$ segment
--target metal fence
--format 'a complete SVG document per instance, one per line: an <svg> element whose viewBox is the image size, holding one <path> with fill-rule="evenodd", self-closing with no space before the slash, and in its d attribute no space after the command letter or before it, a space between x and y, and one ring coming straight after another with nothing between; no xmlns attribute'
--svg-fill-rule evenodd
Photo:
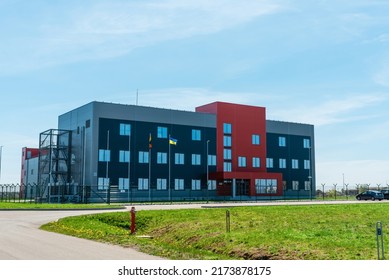
<svg viewBox="0 0 389 280"><path fill-rule="evenodd" d="M122 203L145 202L171 202L175 201L184 202L207 201L265 201L288 200L354 200L357 194L366 190L388 190L389 186L383 187L366 184L353 186L338 187L337 185L329 186L322 185L317 187L315 193L309 196L305 190L284 193L288 193L280 197L270 193L264 196L256 196L238 195L234 197L216 195L216 191L211 191L206 189L198 190L193 190L189 189L181 190L163 191L155 189L145 190L138 190L136 187L129 190L122 190L115 186L104 189L94 186L43 186L35 184L24 185L18 184L4 184L0 186L0 202L42 203L79 203L83 204L94 203Z"/></svg>

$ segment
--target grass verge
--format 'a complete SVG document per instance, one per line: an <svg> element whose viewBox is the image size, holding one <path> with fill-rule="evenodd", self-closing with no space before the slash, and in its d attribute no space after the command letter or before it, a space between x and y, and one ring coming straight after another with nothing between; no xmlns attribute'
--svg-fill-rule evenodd
<svg viewBox="0 0 389 280"><path fill-rule="evenodd" d="M94 240L130 247L135 247L141 251L171 259L239 259L318 260L368 260L377 258L375 227L377 220L383 223L384 241L389 241L385 234L389 228L389 204L383 203L366 204L287 206L237 207L229 209L231 214L231 232L226 234L226 209L169 210L161 211L137 211L137 235L129 235L129 212L107 213L65 218L58 221L44 225L42 229ZM139 235L147 235L153 238L138 238Z"/></svg>

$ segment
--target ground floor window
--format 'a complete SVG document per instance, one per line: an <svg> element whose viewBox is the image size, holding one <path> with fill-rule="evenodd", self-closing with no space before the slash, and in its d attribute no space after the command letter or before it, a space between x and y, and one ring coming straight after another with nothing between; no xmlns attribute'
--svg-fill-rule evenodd
<svg viewBox="0 0 389 280"><path fill-rule="evenodd" d="M109 178L105 178L99 177L98 180L98 190L107 190L109 186Z"/></svg>
<svg viewBox="0 0 389 280"><path fill-rule="evenodd" d="M310 189L311 191L311 182L309 181L305 181L305 190L309 191Z"/></svg>
<svg viewBox="0 0 389 280"><path fill-rule="evenodd" d="M118 186L119 190L128 190L129 188L129 179L127 178L119 178L118 183L119 183Z"/></svg>
<svg viewBox="0 0 389 280"><path fill-rule="evenodd" d="M278 184L277 179L255 179L255 183L256 191L257 194L266 194L277 193Z"/></svg>
<svg viewBox="0 0 389 280"><path fill-rule="evenodd" d="M208 185L208 190L216 190L217 182L216 180L209 180Z"/></svg>
<svg viewBox="0 0 389 280"><path fill-rule="evenodd" d="M149 186L149 180L146 178L139 178L138 181L138 190L148 190Z"/></svg>
<svg viewBox="0 0 389 280"><path fill-rule="evenodd" d="M166 179L158 178L157 181L157 190L166 190L167 188L167 181Z"/></svg>
<svg viewBox="0 0 389 280"><path fill-rule="evenodd" d="M175 179L175 190L184 190L184 179Z"/></svg>
<svg viewBox="0 0 389 280"><path fill-rule="evenodd" d="M192 183L192 190L201 190L201 180L194 180L193 178Z"/></svg>

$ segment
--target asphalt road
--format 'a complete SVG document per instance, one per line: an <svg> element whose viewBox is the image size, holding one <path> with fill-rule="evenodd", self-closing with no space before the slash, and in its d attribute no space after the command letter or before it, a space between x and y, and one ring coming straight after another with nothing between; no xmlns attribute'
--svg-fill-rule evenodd
<svg viewBox="0 0 389 280"><path fill-rule="evenodd" d="M105 211L86 210L88 211L0 211L0 260L158 260L160 258L142 253L133 249L96 242L44 231L39 229L40 225L68 216L73 216ZM357 203L378 203L376 202L358 202L354 201L344 201L330 202L326 201L318 202L278 202L256 203L204 204L157 205L148 205L136 206L136 210L167 209L212 207L228 207L248 205L256 206L261 205L297 205L312 204Z"/></svg>
<svg viewBox="0 0 389 280"><path fill-rule="evenodd" d="M98 211L0 211L0 260L153 260L161 259L160 258L139 252L133 249L120 247L58 234L44 231L39 229L40 225L56 220L62 217L94 213Z"/></svg>

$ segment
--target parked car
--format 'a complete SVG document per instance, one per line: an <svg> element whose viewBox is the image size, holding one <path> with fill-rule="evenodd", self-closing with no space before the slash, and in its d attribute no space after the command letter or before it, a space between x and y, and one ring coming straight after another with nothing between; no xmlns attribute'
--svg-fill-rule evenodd
<svg viewBox="0 0 389 280"><path fill-rule="evenodd" d="M366 192L359 193L356 197L357 200L372 200L372 201L376 200L376 199L380 201L384 199L384 194L382 192L376 191L364 191Z"/></svg>
<svg viewBox="0 0 389 280"><path fill-rule="evenodd" d="M389 190L383 190L381 191L384 196L384 199L389 199Z"/></svg>

